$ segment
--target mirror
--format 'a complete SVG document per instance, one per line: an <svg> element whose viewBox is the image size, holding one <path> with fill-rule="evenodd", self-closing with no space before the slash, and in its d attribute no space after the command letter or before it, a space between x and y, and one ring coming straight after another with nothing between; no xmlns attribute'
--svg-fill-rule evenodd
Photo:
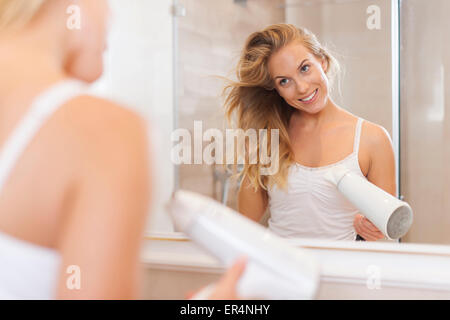
<svg viewBox="0 0 450 320"><path fill-rule="evenodd" d="M176 30L178 42L176 73L177 77L176 96L176 107L177 127L189 130L191 138L196 135L195 130L201 128L200 135L210 128L217 128L223 131L227 124L224 118L223 100L220 96L224 83L216 75L235 79L233 72L246 39L253 32L275 23L288 23L304 27L312 31L325 46L330 49L343 67L343 71L335 86L332 96L335 103L356 115L386 128L392 138L397 137L393 123L393 96L391 34L391 0L377 1L375 5L370 1L299 1L295 0L265 1L226 1L216 2L197 0L193 1L181 0L176 2L182 15L177 16ZM237 195L240 181L233 180L228 172L220 165L212 166L205 163L196 163L193 158L191 164L182 164L176 167L176 188L191 190L211 197L226 204L232 208L237 210ZM270 213L268 209L262 223L266 224ZM394 139L394 148L398 149L398 141Z"/></svg>

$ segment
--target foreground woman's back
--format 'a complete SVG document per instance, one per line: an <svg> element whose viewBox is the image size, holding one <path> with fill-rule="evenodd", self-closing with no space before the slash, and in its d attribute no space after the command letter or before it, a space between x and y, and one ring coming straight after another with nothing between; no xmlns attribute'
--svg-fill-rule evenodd
<svg viewBox="0 0 450 320"><path fill-rule="evenodd" d="M82 85L71 78L87 83L97 79L102 74L102 53L105 46L106 16L106 1L76 1L81 10L82 27L79 31L66 28L68 1L16 0L0 0L0 121L0 169L6 179L0 181L0 298L137 298L139 250L147 213L149 192L148 145L145 125L139 117L114 103L86 95ZM49 111L47 119L31 111L32 106ZM23 130L14 138L14 130Z"/></svg>
<svg viewBox="0 0 450 320"><path fill-rule="evenodd" d="M45 92L44 98L34 105L41 111L54 107L54 112L49 114L48 120L29 110L11 133L19 131L17 136L0 137L3 145L0 161L0 172L5 169L5 180L0 190L0 242L11 255L3 255L10 272L2 272L9 281L20 279L23 284L15 289L24 288L17 297L44 297L48 295L57 274L61 275L59 292L63 295L89 297L113 297L120 298L133 296L132 279L137 276L138 249L146 216L148 199L147 144L144 125L135 115L111 103L87 96L75 96L83 93L76 82L66 82L57 85ZM66 281L73 271L69 266L79 267L82 285L81 290L72 290L66 287ZM55 96L66 90L62 97L68 99L60 106ZM15 151L18 157L7 165ZM17 154L19 146L24 146L23 154ZM17 273L17 277L11 277L11 272Z"/></svg>

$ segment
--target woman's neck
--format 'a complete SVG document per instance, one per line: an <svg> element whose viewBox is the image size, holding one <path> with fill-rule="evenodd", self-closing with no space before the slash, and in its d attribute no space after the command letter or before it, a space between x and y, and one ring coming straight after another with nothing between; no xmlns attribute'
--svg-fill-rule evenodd
<svg viewBox="0 0 450 320"><path fill-rule="evenodd" d="M58 52L42 44L38 40L15 38L8 39L2 37L0 40L0 70L2 71L0 77L0 107L11 98L15 96L19 96L31 91L38 91L52 84L63 80L67 78L63 66L63 61Z"/></svg>
<svg viewBox="0 0 450 320"><path fill-rule="evenodd" d="M306 129L311 130L317 129L335 118L338 112L339 108L332 100L331 98L328 98L327 102L324 108L318 112L313 114L298 110L294 112L293 116L296 121L296 123Z"/></svg>

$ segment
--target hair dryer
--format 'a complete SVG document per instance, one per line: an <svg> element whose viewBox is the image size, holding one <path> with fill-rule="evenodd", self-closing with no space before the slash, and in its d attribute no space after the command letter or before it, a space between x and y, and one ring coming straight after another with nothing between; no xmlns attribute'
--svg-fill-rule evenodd
<svg viewBox="0 0 450 320"><path fill-rule="evenodd" d="M250 299L312 299L315 295L319 280L319 269L317 261L303 249L295 247L290 243L274 234L267 229L229 208L210 198L191 192L181 190L175 192L168 206L169 212L174 221L176 229L188 235L190 239L219 259L227 268L240 256L245 255L247 259L247 266L237 286L237 292L240 297ZM197 298L206 298L208 292L202 292ZM210 291L212 287L206 289Z"/></svg>
<svg viewBox="0 0 450 320"><path fill-rule="evenodd" d="M368 219L390 240L398 239L407 233L411 226L413 221L413 215L411 207L405 202L400 200L376 186L364 178L353 173L343 165L334 167L331 171L327 173L327 179L336 185L338 190Z"/></svg>

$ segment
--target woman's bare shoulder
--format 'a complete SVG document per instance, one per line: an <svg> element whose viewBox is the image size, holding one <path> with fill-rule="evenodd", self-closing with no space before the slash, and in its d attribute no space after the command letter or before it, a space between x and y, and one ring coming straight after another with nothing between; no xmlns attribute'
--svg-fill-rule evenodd
<svg viewBox="0 0 450 320"><path fill-rule="evenodd" d="M339 108L340 117L339 118L341 123L347 123L350 125L352 122L354 126L354 124L357 120L361 118L363 120L361 132L361 143L368 144L374 146L382 144L390 144L391 140L390 136L387 130L382 126L353 114L350 112L342 108Z"/></svg>
<svg viewBox="0 0 450 320"><path fill-rule="evenodd" d="M391 144L391 140L390 136L388 132L384 127L380 125L364 119L362 126L362 130L361 139L364 139L365 142L374 146L378 146L382 145Z"/></svg>
<svg viewBox="0 0 450 320"><path fill-rule="evenodd" d="M363 159L367 159L370 163L370 167L373 168L375 163L376 165L381 163L384 168L388 165L394 165L394 151L392 141L388 132L384 127L378 124L365 120L362 127L360 143L360 154Z"/></svg>
<svg viewBox="0 0 450 320"><path fill-rule="evenodd" d="M80 96L67 103L65 110L66 121L68 121L72 124L74 129L81 130L86 133L91 133L95 135L90 138L100 138L115 139L119 138L118 142L129 137L133 134L140 132L143 133L144 129L147 125L143 117L132 110L115 102L101 98L92 96Z"/></svg>
<svg viewBox="0 0 450 320"><path fill-rule="evenodd" d="M132 128L143 124L143 118L131 109L112 101L98 97L85 95L74 98L65 105L66 114L74 124L89 126L93 126L98 129L105 128L118 128L125 127Z"/></svg>
<svg viewBox="0 0 450 320"><path fill-rule="evenodd" d="M66 103L63 107L59 115L60 121L56 121L59 125L58 132L63 132L63 135L69 145L80 157L84 156L98 158L99 161L116 162L121 160L126 161L133 157L143 156L143 152L147 151L148 143L148 126L144 118L128 108L111 101L97 97L85 95L77 97Z"/></svg>

